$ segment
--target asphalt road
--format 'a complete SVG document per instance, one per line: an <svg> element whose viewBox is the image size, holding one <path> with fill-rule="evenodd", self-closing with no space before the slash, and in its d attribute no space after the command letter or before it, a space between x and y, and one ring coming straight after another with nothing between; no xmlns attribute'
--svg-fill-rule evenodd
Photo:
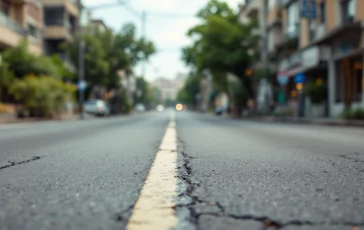
<svg viewBox="0 0 364 230"><path fill-rule="evenodd" d="M185 112L177 112L175 117L178 140L178 190L176 194L174 210L179 219L176 229L341 229L355 230L364 228L364 129L247 122ZM55 122L0 126L0 229L125 229L134 206L155 157L170 118L168 111L124 117L81 121Z"/></svg>

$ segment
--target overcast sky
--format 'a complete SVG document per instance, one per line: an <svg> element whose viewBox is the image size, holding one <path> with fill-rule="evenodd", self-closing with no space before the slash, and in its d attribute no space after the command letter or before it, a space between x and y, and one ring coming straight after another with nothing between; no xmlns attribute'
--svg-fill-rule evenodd
<svg viewBox="0 0 364 230"><path fill-rule="evenodd" d="M139 14L143 11L147 12L146 34L147 38L153 41L160 51L152 57L149 63L147 64L146 79L150 81L159 77L174 78L177 73L187 73L188 71L181 60L181 47L189 43L189 39L185 36L186 32L191 26L195 25L198 21L194 16L196 12L208 2L208 0L127 0L129 6ZM114 7L92 11L93 18L102 19L110 27L116 31L120 29L122 25L128 22L132 22L137 26L139 35L141 30L141 20L129 10L121 6L114 6ZM117 2L119 0L83 0L87 6L99 6L100 4ZM231 6L237 9L238 3L243 0L227 0ZM137 66L135 70L137 74L141 74L141 67Z"/></svg>

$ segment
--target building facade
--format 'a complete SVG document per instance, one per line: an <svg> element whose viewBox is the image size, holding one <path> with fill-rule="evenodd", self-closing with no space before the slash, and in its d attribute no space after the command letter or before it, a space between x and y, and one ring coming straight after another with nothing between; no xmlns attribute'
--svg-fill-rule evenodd
<svg viewBox="0 0 364 230"><path fill-rule="evenodd" d="M271 37L273 35L278 35L281 33L277 33L277 24L274 23L267 26L267 22L266 18L267 16L268 0L245 0L244 4L240 5L239 15L239 19L240 23L248 23L253 19L259 19L259 29L258 33L260 34L262 38L260 42L260 48L255 52L260 52L260 63L254 63L253 69L259 68L263 67L268 69L271 66L268 59L269 52L273 49L268 45L272 46L274 43L268 43L268 37ZM267 113L271 110L273 103L273 87L271 83L264 78L260 80L257 86L257 94L255 99L257 108L260 112ZM266 73L269 74L269 72Z"/></svg>
<svg viewBox="0 0 364 230"><path fill-rule="evenodd" d="M65 51L61 47L63 43L72 42L72 41L77 29L77 25L79 18L79 9L78 0L42 0L44 7L44 22L45 26L44 43L44 50L46 55L50 56L54 54L58 54L65 63L72 66L68 56Z"/></svg>
<svg viewBox="0 0 364 230"><path fill-rule="evenodd" d="M30 52L36 55L40 55L43 54L43 7L42 3L38 0L0 0L0 52L1 52L10 47L13 47L19 44L22 40L26 40L28 43L28 47Z"/></svg>
<svg viewBox="0 0 364 230"><path fill-rule="evenodd" d="M152 86L159 89L161 93L161 98L163 101L172 100L172 101L176 99L179 91L183 86L186 79L186 76L182 74L179 74L176 78L172 79L161 78L157 79L151 83Z"/></svg>
<svg viewBox="0 0 364 230"><path fill-rule="evenodd" d="M297 111L298 115L309 116L311 110L309 98L298 98L303 87L294 81L294 77L302 73L306 78L304 86L313 81L327 86L327 95L325 107L321 116L338 117L345 108L364 106L363 79L363 49L364 41L363 30L364 10L364 1L358 0L314 0L313 2L316 6L316 17L313 19L301 18L302 0L268 0L267 5L266 26L268 42L268 57L271 62L276 62L278 66L278 72L283 73L289 77L289 82L285 87L286 95L293 106L300 107L301 102L305 102L302 111Z"/></svg>

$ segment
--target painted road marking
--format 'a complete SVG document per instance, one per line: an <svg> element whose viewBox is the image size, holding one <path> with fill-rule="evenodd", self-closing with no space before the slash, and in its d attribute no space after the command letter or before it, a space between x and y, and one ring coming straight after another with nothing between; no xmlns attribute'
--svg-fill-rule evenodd
<svg viewBox="0 0 364 230"><path fill-rule="evenodd" d="M177 174L176 170L177 166L177 135L175 127L174 114L171 114L170 121L161 144L158 152L140 194L126 228L128 230L165 230L175 228L178 223L178 218L175 216L173 207L176 205L173 199L177 194Z"/></svg>

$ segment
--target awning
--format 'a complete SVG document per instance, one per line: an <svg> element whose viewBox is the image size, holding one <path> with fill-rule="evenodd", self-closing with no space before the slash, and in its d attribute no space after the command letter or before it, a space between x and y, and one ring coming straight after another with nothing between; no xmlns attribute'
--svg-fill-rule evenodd
<svg viewBox="0 0 364 230"><path fill-rule="evenodd" d="M335 42L338 38L342 38L347 37L352 35L355 36L361 36L361 31L363 30L363 26L361 21L356 21L356 22L344 24L330 31L322 38L312 43L314 45L329 45Z"/></svg>

